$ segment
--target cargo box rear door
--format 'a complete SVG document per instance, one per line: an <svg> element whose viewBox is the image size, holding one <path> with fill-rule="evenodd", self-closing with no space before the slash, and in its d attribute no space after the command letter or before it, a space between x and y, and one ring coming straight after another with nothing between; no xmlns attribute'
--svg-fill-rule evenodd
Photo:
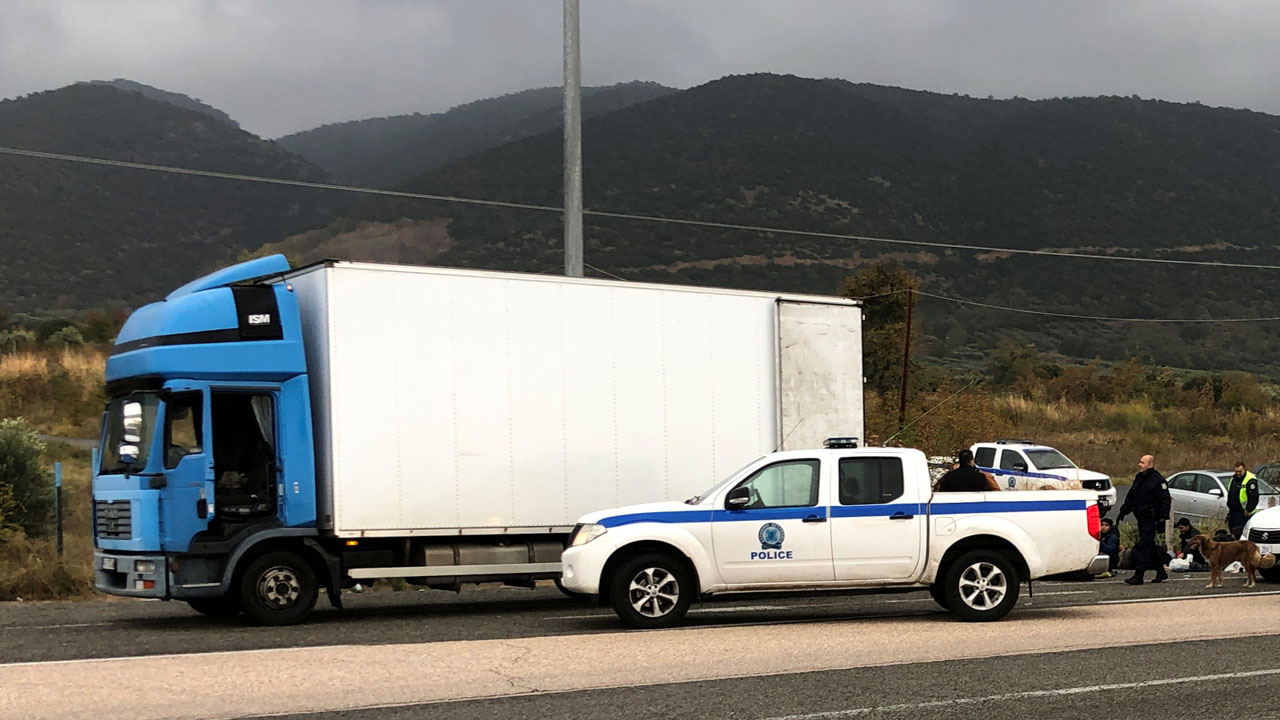
<svg viewBox="0 0 1280 720"><path fill-rule="evenodd" d="M779 300L777 311L778 330L779 440L781 449L821 448L823 440L830 437L856 437L865 444L863 429L863 377L861 331L861 307L851 304L827 304Z"/></svg>

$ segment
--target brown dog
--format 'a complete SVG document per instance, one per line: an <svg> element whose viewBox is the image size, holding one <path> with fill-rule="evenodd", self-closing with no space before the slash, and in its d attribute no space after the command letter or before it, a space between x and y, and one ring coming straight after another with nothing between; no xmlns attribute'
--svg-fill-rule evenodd
<svg viewBox="0 0 1280 720"><path fill-rule="evenodd" d="M1233 562L1239 561L1248 573L1245 587L1253 587L1256 583L1255 571L1259 568L1270 568L1275 566L1276 558L1273 554L1261 555L1257 545L1249 540L1240 540L1229 542L1216 542L1207 536L1202 534L1192 537L1187 541L1190 548L1199 550L1200 554L1206 559L1211 569L1211 578L1207 588L1223 587L1223 569Z"/></svg>

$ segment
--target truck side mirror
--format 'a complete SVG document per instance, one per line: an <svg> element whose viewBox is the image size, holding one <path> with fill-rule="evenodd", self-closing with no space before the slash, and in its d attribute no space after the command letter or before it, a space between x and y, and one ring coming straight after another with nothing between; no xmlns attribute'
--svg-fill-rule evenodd
<svg viewBox="0 0 1280 720"><path fill-rule="evenodd" d="M738 509L745 508L750 502L750 487L742 486L734 489L729 493L726 503L729 508L734 508Z"/></svg>

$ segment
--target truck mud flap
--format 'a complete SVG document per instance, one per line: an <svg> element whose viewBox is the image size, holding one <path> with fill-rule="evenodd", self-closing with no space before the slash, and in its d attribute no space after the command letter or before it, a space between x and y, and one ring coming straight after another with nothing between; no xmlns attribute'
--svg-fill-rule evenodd
<svg viewBox="0 0 1280 720"><path fill-rule="evenodd" d="M329 601L334 609L342 609L341 593L343 574L339 558L327 551L319 542L311 538L306 538L303 542L308 547L315 551L323 560L327 574L325 584Z"/></svg>

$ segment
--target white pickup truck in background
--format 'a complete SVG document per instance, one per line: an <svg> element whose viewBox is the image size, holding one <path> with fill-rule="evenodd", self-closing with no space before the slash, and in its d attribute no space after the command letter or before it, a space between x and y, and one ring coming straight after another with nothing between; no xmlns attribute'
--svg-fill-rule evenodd
<svg viewBox="0 0 1280 720"><path fill-rule="evenodd" d="M1103 516L1116 505L1117 492L1108 475L1077 467L1069 458L1055 448L1020 439L980 443L973 445L970 449L979 468L994 475L1003 490L1039 490L1047 484L1066 489L1082 489L1096 491Z"/></svg>
<svg viewBox="0 0 1280 720"><path fill-rule="evenodd" d="M925 455L912 449L841 447L845 443L829 442L827 449L775 452L753 462L703 494L686 500L618 508L583 515L562 558L562 582L567 590L608 600L624 623L640 629L678 625L695 599L735 592L929 589L936 601L965 620L984 621L1002 619L1015 605L1022 581L1084 569L1094 574L1106 569L1107 557L1098 554L1099 512L1094 491L933 493Z"/></svg>

